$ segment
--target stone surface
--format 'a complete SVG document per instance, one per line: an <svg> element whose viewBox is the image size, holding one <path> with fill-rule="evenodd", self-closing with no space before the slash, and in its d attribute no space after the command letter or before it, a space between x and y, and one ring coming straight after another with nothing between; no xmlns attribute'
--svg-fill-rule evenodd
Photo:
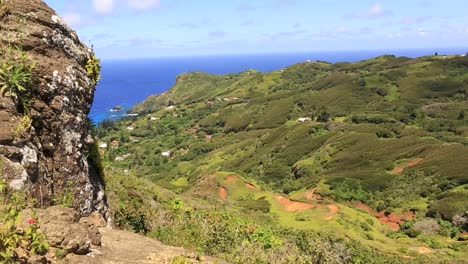
<svg viewBox="0 0 468 264"><path fill-rule="evenodd" d="M63 263L71 263L76 264L80 263L97 264L125 264L129 263L154 264L171 263L176 258L183 259L185 263L217 263L221 264L227 262L209 257L198 258L197 254L186 249L164 245L153 239L136 234L124 231L105 228L99 228L102 235L102 246L98 247L91 247L91 253L84 255L69 255L64 259Z"/></svg>
<svg viewBox="0 0 468 264"><path fill-rule="evenodd" d="M10 185L17 189L22 189L39 201L41 206L45 207L53 204L54 198L71 193L75 196L74 205L81 216L86 216L97 210L108 219L108 212L103 181L86 158L92 141L89 134L90 125L87 118L93 99L95 87L84 68L93 52L81 42L74 31L69 28L58 15L41 0L9 0L1 2L0 11L0 50L4 51L10 46L21 46L27 55L27 59L35 64L32 74L32 80L28 87L32 96L29 115L31 126L21 129L17 129L24 115L18 112L14 98L8 94L0 95L0 158L8 173L0 171L0 175L7 179ZM0 52L0 60L5 60L5 52Z"/></svg>
<svg viewBox="0 0 468 264"><path fill-rule="evenodd" d="M22 221L19 226L24 229L29 225L28 220L30 219L34 219L38 221L40 231L46 234L46 239L50 246L57 249L65 250L70 253L79 254L83 255L89 253L91 245L101 245L101 235L98 229L100 227L94 225L94 222L101 226L102 222L98 221L90 221L86 219L98 219L99 214L95 213L96 217L89 217L83 220L80 220L79 214L75 209L56 206L53 206L46 209L37 209L34 211L27 209L22 212Z"/></svg>

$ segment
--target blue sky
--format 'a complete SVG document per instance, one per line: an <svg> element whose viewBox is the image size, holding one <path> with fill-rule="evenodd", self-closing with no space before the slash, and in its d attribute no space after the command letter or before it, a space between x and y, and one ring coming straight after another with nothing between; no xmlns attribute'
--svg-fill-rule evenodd
<svg viewBox="0 0 468 264"><path fill-rule="evenodd" d="M93 44L98 55L103 58L126 58L229 54L304 52L315 51L340 51L385 49L390 50L420 48L468 48L468 21L467 17L468 0L384 0L378 1L354 0L175 0L44 0L52 7L76 30L83 41Z"/></svg>

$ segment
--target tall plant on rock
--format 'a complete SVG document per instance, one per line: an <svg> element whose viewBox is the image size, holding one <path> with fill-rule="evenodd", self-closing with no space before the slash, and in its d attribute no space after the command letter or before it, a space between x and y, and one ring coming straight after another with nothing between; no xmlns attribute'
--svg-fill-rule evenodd
<svg viewBox="0 0 468 264"><path fill-rule="evenodd" d="M10 46L5 50L0 53L6 58L0 65L0 92L2 96L9 96L13 98L17 106L19 112L24 113L28 112L30 100L30 93L28 86L32 80L32 76L31 72L35 64L28 61L26 53L18 46L14 47Z"/></svg>

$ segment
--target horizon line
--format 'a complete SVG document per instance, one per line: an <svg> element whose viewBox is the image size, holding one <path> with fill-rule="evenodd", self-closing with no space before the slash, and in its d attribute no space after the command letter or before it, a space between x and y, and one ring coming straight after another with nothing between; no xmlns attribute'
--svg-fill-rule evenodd
<svg viewBox="0 0 468 264"><path fill-rule="evenodd" d="M317 54L323 53L323 54L336 52L337 53L349 53L372 52L384 52L376 56L390 55L394 55L396 54L386 53L387 52L400 52L419 51L423 51L432 52L422 56L430 56L431 54L440 53L439 55L460 55L468 53L468 47L440 47L438 48L408 48L382 49L378 49L334 50L324 50L304 51L290 52L286 51L272 52L260 52L256 53L252 52L238 53L230 53L208 54L164 55L159 56L155 55L143 57L144 56L128 57L102 57L101 60L110 61L132 60L155 59L189 58L223 57L244 56L249 56L256 55L254 56L283 55L294 55ZM443 54L444 50L447 51L458 51L467 50L464 52L458 52ZM442 50L442 53L438 52Z"/></svg>

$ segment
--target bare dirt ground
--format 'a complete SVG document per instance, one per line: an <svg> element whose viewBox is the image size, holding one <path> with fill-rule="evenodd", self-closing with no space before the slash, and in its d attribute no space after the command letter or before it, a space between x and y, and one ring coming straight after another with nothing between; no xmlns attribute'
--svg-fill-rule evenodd
<svg viewBox="0 0 468 264"><path fill-rule="evenodd" d="M184 258L187 262L183 263L225 263L225 262L207 257L203 257L201 260L197 260L197 255L194 253L182 248L163 245L159 241L130 232L105 228L99 229L102 234L102 246L94 248L92 253L84 256L76 255L69 255L64 259L62 263L79 264L79 263L94 264L125 264L130 263L153 264L161 264L170 263L175 257Z"/></svg>
<svg viewBox="0 0 468 264"><path fill-rule="evenodd" d="M218 194L219 198L223 200L226 200L228 195L226 188L222 187L219 187Z"/></svg>
<svg viewBox="0 0 468 264"><path fill-rule="evenodd" d="M404 172L407 168L418 165L418 164L424 160L423 158L417 158L402 164L401 165L394 168L391 172L393 174L400 174Z"/></svg>
<svg viewBox="0 0 468 264"><path fill-rule="evenodd" d="M363 210L372 214L378 218L379 222L388 226L393 230L399 230L400 228L399 224L405 220L407 219L411 219L415 216L413 212L406 212L403 214L398 214L394 213L386 214L385 211L378 212L367 205L361 202L358 202L354 204L354 207Z"/></svg>
<svg viewBox="0 0 468 264"><path fill-rule="evenodd" d="M290 212L303 211L311 208L318 207L318 205L311 204L309 203L292 201L289 199L283 196L278 195L274 197L283 207L286 211Z"/></svg>
<svg viewBox="0 0 468 264"><path fill-rule="evenodd" d="M413 247L415 248L410 248L413 250L421 254L424 254L433 253L433 250L427 247Z"/></svg>
<svg viewBox="0 0 468 264"><path fill-rule="evenodd" d="M231 175L226 178L226 182L230 182L234 181L238 179L238 177L234 175Z"/></svg>

